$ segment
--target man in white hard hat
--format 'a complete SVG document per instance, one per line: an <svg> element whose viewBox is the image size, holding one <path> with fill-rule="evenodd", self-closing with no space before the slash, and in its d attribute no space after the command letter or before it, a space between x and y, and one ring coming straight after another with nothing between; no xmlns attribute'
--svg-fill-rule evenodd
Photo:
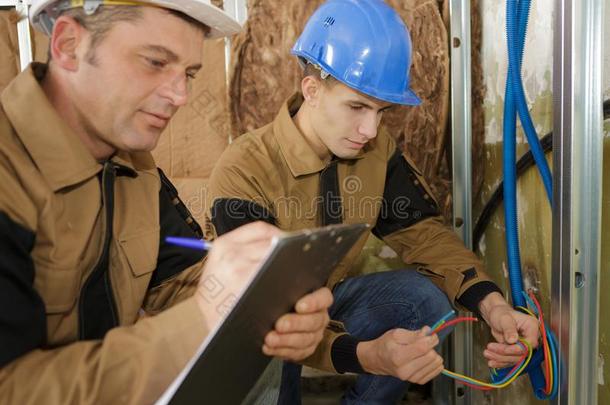
<svg viewBox="0 0 610 405"><path fill-rule="evenodd" d="M165 236L201 237L202 233L149 153L176 110L187 102L189 82L200 69L203 37L231 35L241 26L206 0L157 0L130 2L33 0L30 17L35 27L50 35L49 64L33 64L9 84L0 97L0 383L0 404L44 403L45 404L153 403L182 369L209 332L233 304L235 296L266 253L277 228L258 222L218 239L207 259L202 252L166 245ZM296 305L296 314L285 314L268 336L262 349L267 355L297 361L312 354L328 321L327 310L333 299L327 288L303 297Z"/></svg>

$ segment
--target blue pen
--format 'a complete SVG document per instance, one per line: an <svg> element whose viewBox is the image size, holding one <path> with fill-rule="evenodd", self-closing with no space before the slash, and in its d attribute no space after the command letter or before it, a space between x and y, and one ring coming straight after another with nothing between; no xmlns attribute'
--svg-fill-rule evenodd
<svg viewBox="0 0 610 405"><path fill-rule="evenodd" d="M212 243L201 239L182 237L166 237L165 240L167 243L183 247L200 250L210 250L212 247Z"/></svg>

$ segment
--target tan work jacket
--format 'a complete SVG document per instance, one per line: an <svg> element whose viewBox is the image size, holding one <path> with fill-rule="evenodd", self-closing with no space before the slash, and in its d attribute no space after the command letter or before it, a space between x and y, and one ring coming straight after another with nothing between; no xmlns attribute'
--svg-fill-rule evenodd
<svg viewBox="0 0 610 405"><path fill-rule="evenodd" d="M195 235L177 210L179 203L169 183L159 173L150 153L120 153L105 162L98 163L51 106L39 83L46 71L46 65L35 64L15 78L1 95L0 130L0 404L141 404L154 402L183 367L207 334L202 314L191 296L202 268L202 254L176 249L163 243L165 235ZM138 321L141 309L151 316Z"/></svg>
<svg viewBox="0 0 610 405"><path fill-rule="evenodd" d="M372 232L397 252L406 264L417 264L421 273L428 277L443 290L454 304L476 311L478 303L487 294L498 289L484 272L482 264L474 254L466 248L454 232L444 225L436 203L418 169L396 147L394 140L382 130L354 160L333 159L329 165L319 158L294 123L292 117L298 110L302 102L302 95L296 94L285 103L272 123L238 138L222 155L211 176L207 199L208 212L205 229L206 237L212 238L250 221L261 220L276 224L282 230L297 230L332 223L369 223L372 227ZM342 348L333 353L335 340L345 333L339 323L332 322L316 352L306 363L318 368L340 371L350 371L336 364L342 353L351 351L355 357L355 344L351 343L351 349ZM366 240L365 235L335 271L328 283L330 287L345 277Z"/></svg>

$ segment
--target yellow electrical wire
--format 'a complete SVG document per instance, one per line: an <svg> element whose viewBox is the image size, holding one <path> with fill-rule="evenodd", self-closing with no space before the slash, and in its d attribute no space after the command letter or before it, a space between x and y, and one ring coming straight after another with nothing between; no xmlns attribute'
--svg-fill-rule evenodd
<svg viewBox="0 0 610 405"><path fill-rule="evenodd" d="M533 351L531 345L524 339L519 338L520 342L525 345L528 350L528 355L525 361L515 373L511 378L502 384L497 384L489 383L465 376L461 374L444 369L444 373L449 375L458 379L462 379L472 384L484 387L499 389L499 388L503 388L509 385L518 378L521 372L529 363L531 359Z"/></svg>
<svg viewBox="0 0 610 405"><path fill-rule="evenodd" d="M553 387L554 379L552 364L551 364L549 368L550 370L548 378L549 378L550 382L550 387ZM532 311L527 308L521 306L517 306L517 308L522 310L533 317L538 319L538 318ZM552 357L550 351L549 345L547 344L548 345L543 345L546 354L546 358L548 358L552 363ZM542 336L543 339L546 339L546 336Z"/></svg>

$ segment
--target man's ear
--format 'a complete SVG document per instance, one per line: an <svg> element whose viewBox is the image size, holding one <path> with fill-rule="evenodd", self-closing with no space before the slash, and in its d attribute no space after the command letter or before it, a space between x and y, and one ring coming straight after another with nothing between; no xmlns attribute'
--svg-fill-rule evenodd
<svg viewBox="0 0 610 405"><path fill-rule="evenodd" d="M303 94L306 103L307 103L313 107L317 107L320 99L323 83L318 79L312 76L307 76L302 79L301 84L301 90Z"/></svg>
<svg viewBox="0 0 610 405"><path fill-rule="evenodd" d="M71 71L78 71L79 61L78 54L79 46L82 47L86 31L74 18L66 16L60 16L55 22L50 42L50 51L53 62L64 69Z"/></svg>

